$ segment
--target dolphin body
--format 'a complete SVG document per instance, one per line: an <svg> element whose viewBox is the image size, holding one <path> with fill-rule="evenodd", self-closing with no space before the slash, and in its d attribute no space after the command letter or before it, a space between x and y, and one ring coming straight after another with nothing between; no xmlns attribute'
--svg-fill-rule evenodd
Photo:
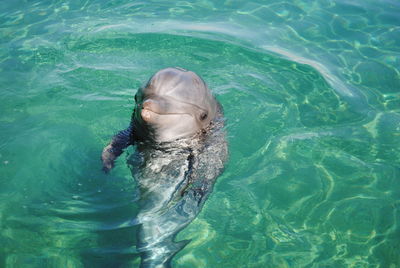
<svg viewBox="0 0 400 268"><path fill-rule="evenodd" d="M146 86L139 89L135 97L136 104L132 116L130 125L127 129L120 131L104 149L102 154L103 170L107 172L113 167L114 161L128 145L135 145L136 149L134 153L128 156L128 164L134 177L137 181L140 191L140 210L136 219L139 223L137 249L141 254L141 267L151 268L170 267L173 256L182 249L189 241L174 242L174 240L179 231L186 227L199 213L212 189L216 179L222 172L227 159L228 151L225 137L223 113L221 106L211 93L202 79L194 73L180 68L167 68L159 71L151 77Z"/></svg>

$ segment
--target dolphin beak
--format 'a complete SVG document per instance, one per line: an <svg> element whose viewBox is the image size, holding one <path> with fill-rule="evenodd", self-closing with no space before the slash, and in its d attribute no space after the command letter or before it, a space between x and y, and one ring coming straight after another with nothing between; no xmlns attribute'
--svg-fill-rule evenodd
<svg viewBox="0 0 400 268"><path fill-rule="evenodd" d="M142 105L143 109L147 109L150 110L152 106L156 105L156 101L155 101L151 99L148 99L144 101Z"/></svg>
<svg viewBox="0 0 400 268"><path fill-rule="evenodd" d="M144 109L141 111L141 115L142 119L146 122L149 122L151 119L151 111Z"/></svg>
<svg viewBox="0 0 400 268"><path fill-rule="evenodd" d="M144 101L142 105L141 115L142 119L146 122L151 123L154 118L155 114L156 114L155 109L156 111L157 102L153 100L149 99L148 99Z"/></svg>

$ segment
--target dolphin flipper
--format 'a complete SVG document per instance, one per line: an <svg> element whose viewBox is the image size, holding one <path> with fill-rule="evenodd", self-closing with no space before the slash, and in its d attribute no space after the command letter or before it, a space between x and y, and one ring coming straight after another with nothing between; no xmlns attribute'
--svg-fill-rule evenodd
<svg viewBox="0 0 400 268"><path fill-rule="evenodd" d="M113 168L115 159L117 158L122 154L124 149L130 145L134 143L132 138L133 134L133 125L131 124L128 128L119 132L113 137L111 141L103 150L101 158L103 163L103 171L107 173Z"/></svg>

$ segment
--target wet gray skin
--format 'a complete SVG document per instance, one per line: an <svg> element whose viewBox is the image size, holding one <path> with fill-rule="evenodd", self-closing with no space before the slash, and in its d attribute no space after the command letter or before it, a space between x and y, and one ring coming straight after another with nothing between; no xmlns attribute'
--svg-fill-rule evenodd
<svg viewBox="0 0 400 268"><path fill-rule="evenodd" d="M128 156L128 164L135 179L137 180L141 195L140 200L140 211L134 220L134 224L139 224L137 244L137 249L141 254L141 267L170 267L173 256L186 245L187 241L175 242L175 236L195 218L200 211L207 197L211 192L216 179L223 170L227 157L227 144L225 140L224 123L222 109L202 79L195 73L178 68L168 68L159 71L149 80L145 87L139 89L135 97L136 105L133 112L130 125L127 129L120 131L104 149L102 154L103 170L107 172L113 167L114 160L130 145L135 145L136 149L134 153Z"/></svg>

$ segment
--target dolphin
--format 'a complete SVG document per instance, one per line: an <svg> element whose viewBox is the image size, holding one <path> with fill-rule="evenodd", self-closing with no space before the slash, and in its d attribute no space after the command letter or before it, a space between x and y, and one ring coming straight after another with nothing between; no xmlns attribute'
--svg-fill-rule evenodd
<svg viewBox="0 0 400 268"><path fill-rule="evenodd" d="M176 235L191 222L199 213L212 190L217 177L222 173L228 156L228 152L222 107L212 94L204 81L196 73L180 68L167 68L159 71L152 76L145 86L140 88L135 95L135 105L128 128L117 133L103 150L102 154L103 170L108 173L113 167L115 159L122 154L125 148L131 145L136 146L136 151L128 156L127 161L133 176L137 181L140 192L140 210L135 220L139 224L136 249L141 253L141 267L149 268L170 267L172 258L190 241L175 242Z"/></svg>

